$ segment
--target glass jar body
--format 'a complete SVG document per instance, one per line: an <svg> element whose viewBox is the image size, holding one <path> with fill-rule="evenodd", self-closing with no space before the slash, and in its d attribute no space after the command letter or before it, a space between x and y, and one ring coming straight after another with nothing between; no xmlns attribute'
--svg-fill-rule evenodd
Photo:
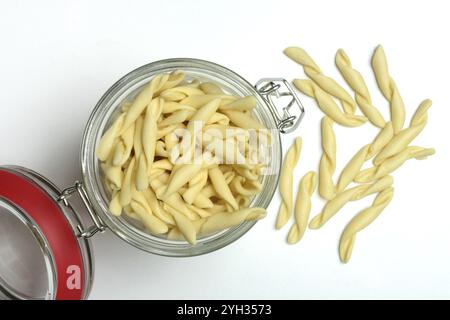
<svg viewBox="0 0 450 320"><path fill-rule="evenodd" d="M121 106L124 101L130 101L142 87L150 81L155 75L180 70L186 74L186 78L212 82L220 86L227 93L239 96L253 95L257 100L257 106L252 112L253 116L261 122L267 129L275 129L272 140L268 171L262 178L263 191L252 199L250 206L267 208L277 187L282 154L280 136L278 132L276 120L267 103L254 87L239 75L228 69L210 62L194 59L169 59L155 62L141 67L129 73L119 80L105 93L96 106L89 119L83 137L81 152L82 173L85 190L95 212L104 223L111 231L130 244L145 251L166 256L193 256L210 252L226 246L236 240L252 228L255 222L249 221L210 236L200 238L195 246L183 241L173 241L150 234L132 224L123 216L117 217L108 213L109 197L104 185L98 159L96 158L95 151L101 137L120 111Z"/></svg>

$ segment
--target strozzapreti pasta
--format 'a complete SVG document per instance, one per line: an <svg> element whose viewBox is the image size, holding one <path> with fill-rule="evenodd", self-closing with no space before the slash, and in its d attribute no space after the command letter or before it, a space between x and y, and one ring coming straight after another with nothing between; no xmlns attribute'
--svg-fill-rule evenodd
<svg viewBox="0 0 450 320"><path fill-rule="evenodd" d="M255 151L250 138L253 133L264 134L266 144L270 139L270 133L264 132L264 126L252 116L251 110L257 106L256 97L239 97L227 94L215 83L193 79L189 82L182 71L176 71L169 74L158 74L139 92L133 100L124 102L121 107L121 112L104 133L96 149L105 182L105 188L110 194L109 210L112 215L119 216L124 212L128 218L139 222L149 233L159 235L171 240L185 240L192 244L196 243L198 236L211 234L240 224L245 221L258 220L265 216L265 208L248 208L253 197L262 191L261 175L266 164L253 156Z"/></svg>
<svg viewBox="0 0 450 320"><path fill-rule="evenodd" d="M371 123L380 128L384 127L386 123L383 117L376 107L373 107L371 97L365 82L361 74L357 70L353 69L351 62L344 50L339 49L336 54L335 61L337 66L341 73L343 77L351 88L355 91L355 99L362 112L367 118Z"/></svg>
<svg viewBox="0 0 450 320"><path fill-rule="evenodd" d="M409 145L425 127L428 117L427 112L431 105L431 100L424 100L416 111L408 128L403 129L405 118L405 107L396 84L389 73L386 57L382 47L378 46L374 52L371 63L378 87L390 105L390 120L386 121L380 112L372 103L371 96L363 77L353 66L347 54L341 48L337 52L335 58L336 65L344 79L354 92L355 101L364 116L355 115L356 108L352 98L336 81L324 75L312 58L302 48L290 47L283 51L287 56L301 65L309 79L295 79L293 82L296 88L306 95L315 99L319 108L325 115L321 124L323 153L319 166L319 195L328 200L321 212L308 223L311 229L319 229L329 220L349 201L356 201L371 194L378 193L371 207L362 211L352 219L342 234L339 249L339 254L342 262L347 263L350 258L356 234L371 223L389 203L392 197L392 186L393 180L390 175L407 160L413 158L421 160L435 153L434 149L411 146ZM380 129L374 140L370 143L363 145L347 163L340 174L336 187L333 183L332 176L336 167L336 141L331 124L336 123L346 127L356 127L364 124L367 120ZM373 168L363 168L366 162L373 158ZM340 100L342 111L334 100ZM299 239L292 235L288 242Z"/></svg>
<svg viewBox="0 0 450 320"><path fill-rule="evenodd" d="M364 229L376 219L391 201L393 196L393 187L388 187L382 191L378 194L373 202L372 206L361 211L354 217L352 219L345 228L341 236L339 246L339 255L342 262L347 263L350 259L357 233Z"/></svg>
<svg viewBox="0 0 450 320"><path fill-rule="evenodd" d="M334 132L332 127L333 123L329 117L323 117L321 123L321 134L322 138L321 140L323 153L320 160L319 169L319 194L325 199L330 199L334 197L336 191L335 186L333 180L333 175L335 171L336 165L336 140Z"/></svg>
<svg viewBox="0 0 450 320"><path fill-rule="evenodd" d="M426 159L429 156L434 154L435 150L432 148L425 148L414 146L410 146L405 149L397 154L387 159L377 166L372 167L361 171L358 174L355 178L355 181L361 183L367 183L385 176L391 173L401 166L406 160L414 158L420 160Z"/></svg>
<svg viewBox="0 0 450 320"><path fill-rule="evenodd" d="M294 61L300 64L303 68L306 75L310 78L324 91L330 95L340 100L344 111L347 114L354 114L356 109L356 105L354 101L345 89L344 89L333 79L324 75L320 69L310 56L308 55L306 51L301 48L295 47L289 47L284 50L285 54Z"/></svg>
<svg viewBox="0 0 450 320"><path fill-rule="evenodd" d="M368 120L364 116L356 115L349 113L342 112L339 107L330 95L323 90L316 84L310 80L303 80L297 79L293 81L295 87L303 93L308 96L315 99L317 104L324 114L340 125L348 127L356 127L363 124Z"/></svg>
<svg viewBox="0 0 450 320"><path fill-rule="evenodd" d="M359 174L364 163L370 159L382 149L385 145L389 143L394 135L393 132L392 123L388 122L383 129L380 130L378 134L372 142L372 143L364 146L354 155L346 165L342 171L337 184L336 191L338 193L342 192L348 185L355 180L357 175Z"/></svg>
<svg viewBox="0 0 450 320"><path fill-rule="evenodd" d="M316 229L320 228L340 210L347 202L352 201L356 201L361 199L371 194L373 194L385 189L393 184L393 178L390 176L386 176L381 179L376 181L371 184L365 184L356 186L352 188L346 190L338 194L332 199L327 202L323 209L321 213L315 216L311 221L309 225L310 229Z"/></svg>
<svg viewBox="0 0 450 320"><path fill-rule="evenodd" d="M406 148L418 135L424 128L427 122L428 116L428 110L432 104L431 100L427 99L420 104L411 120L409 127L399 132L389 141L377 155L374 159L374 164L377 165L384 161L386 159L400 152Z"/></svg>
<svg viewBox="0 0 450 320"><path fill-rule="evenodd" d="M298 161L300 156L302 145L302 139L299 137L297 137L292 145L287 152L284 159L282 168L280 176L279 188L282 199L282 202L279 209L276 224L276 229L282 228L287 222L292 215L293 207L293 172Z"/></svg>
<svg viewBox="0 0 450 320"><path fill-rule="evenodd" d="M315 190L317 185L317 174L312 171L304 175L300 182L295 205L294 210L295 222L292 226L289 232L288 237L288 243L293 244L299 242L303 236L308 224L309 215L311 208L311 197Z"/></svg>
<svg viewBox="0 0 450 320"><path fill-rule="evenodd" d="M393 126L394 134L397 134L403 127L405 120L405 108L404 103L400 95L396 84L390 75L388 69L387 60L384 51L383 47L381 45L376 48L372 60L372 65L377 83L380 90L385 97L390 103L391 115L391 119Z"/></svg>

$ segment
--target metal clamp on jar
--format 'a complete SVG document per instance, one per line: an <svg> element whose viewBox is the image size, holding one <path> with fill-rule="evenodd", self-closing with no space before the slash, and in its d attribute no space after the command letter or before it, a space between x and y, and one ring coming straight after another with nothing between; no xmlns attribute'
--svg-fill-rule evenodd
<svg viewBox="0 0 450 320"><path fill-rule="evenodd" d="M93 279L93 256L89 238L108 229L131 245L151 253L175 257L200 255L222 248L244 235L256 222L249 221L215 234L199 238L195 246L183 241L174 241L150 234L139 228L122 216L118 217L108 213L108 195L102 182L102 175L95 151L101 137L119 111L122 102L133 98L139 90L157 74L181 70L186 74L186 78L216 83L227 93L239 96L254 95L257 100L257 106L253 111L254 116L267 128L278 129L272 145L270 164L272 174L264 175L262 179L263 191L253 198L250 205L267 208L277 187L282 159L282 154L280 133L289 133L297 128L304 115L304 108L287 80L275 78L262 79L254 86L233 71L214 63L195 59L169 59L148 64L129 73L114 84L103 96L94 109L87 123L82 142L81 153L82 179L62 191L38 173L16 166L0 166L0 256L0 297L16 299L86 299L90 291ZM79 217L70 204L70 197L75 194L80 197L92 221L92 226L84 226Z"/></svg>

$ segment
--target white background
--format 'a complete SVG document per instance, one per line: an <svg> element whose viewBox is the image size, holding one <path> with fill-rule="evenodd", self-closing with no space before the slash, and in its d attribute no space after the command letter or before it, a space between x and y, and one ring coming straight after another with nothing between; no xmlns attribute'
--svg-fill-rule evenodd
<svg viewBox="0 0 450 320"><path fill-rule="evenodd" d="M320 231L308 231L300 244L291 247L284 242L289 226L281 231L274 231L274 222L280 200L277 193L268 210L268 216L237 242L221 250L204 256L180 259L160 257L142 252L128 245L109 232L95 237L96 276L91 299L132 298L144 299L301 298L450 298L450 219L448 186L450 161L448 147L450 107L449 84L450 75L448 33L450 26L446 1L277 1L0 1L0 163L23 165L44 174L60 186L67 186L80 176L79 147L84 126L97 100L122 75L143 64L168 57L194 57L213 61L235 70L252 83L263 77L304 78L303 69L283 56L282 51L286 46L300 46L306 49L326 73L345 85L334 66L334 52L343 47L366 79L375 103L388 118L388 105L377 89L370 66L370 58L375 46L382 42L387 55L391 74L397 83L407 107L407 121L422 99L431 98L435 102L429 113L429 124L413 144L436 147L437 154L425 161L411 160L395 173L395 195L391 204L373 224L358 235L350 264L344 265L339 262L337 248L340 233L351 217L369 204L372 199L348 205ZM297 132L282 138L285 150L296 135L302 135L304 142L302 156L295 174L295 188L300 177L307 171L317 169L320 156L319 122L322 115L311 99L301 96L308 112ZM338 154L338 172L353 153L373 138L377 131L368 124L356 129L336 127ZM319 213L324 202L315 197L311 215Z"/></svg>

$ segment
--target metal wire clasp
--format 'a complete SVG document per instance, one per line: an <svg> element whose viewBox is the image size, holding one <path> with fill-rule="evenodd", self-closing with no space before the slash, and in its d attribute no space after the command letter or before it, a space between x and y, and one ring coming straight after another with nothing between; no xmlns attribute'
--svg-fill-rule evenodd
<svg viewBox="0 0 450 320"><path fill-rule="evenodd" d="M106 227L101 220L95 213L93 210L89 199L82 183L83 182L76 181L74 185L64 189L61 193L57 200L57 201L62 202L67 206L70 206L67 200L70 197L76 192L78 193L94 224L94 225L90 227L85 230L81 225L76 225L79 232L79 237L87 238L91 237L98 232L105 232Z"/></svg>
<svg viewBox="0 0 450 320"><path fill-rule="evenodd" d="M300 100L291 86L285 79L279 78L263 78L256 83L255 87L256 89L267 103L272 114L277 121L277 127L281 133L289 133L294 131L299 125L304 115L305 110ZM284 97L288 97L288 102L283 106L277 106L276 100L282 101L280 100ZM297 108L293 109L294 104ZM279 109L283 112L280 114Z"/></svg>

